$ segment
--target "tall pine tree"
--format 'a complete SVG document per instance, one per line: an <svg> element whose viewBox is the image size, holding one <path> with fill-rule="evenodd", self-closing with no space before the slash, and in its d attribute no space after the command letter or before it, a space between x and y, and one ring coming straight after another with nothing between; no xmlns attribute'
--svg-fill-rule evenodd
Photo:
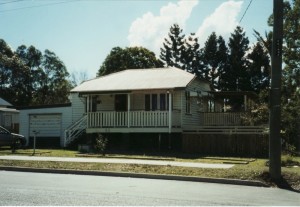
<svg viewBox="0 0 300 207"><path fill-rule="evenodd" d="M182 30L179 26L178 24L175 24L171 26L170 31L168 35L168 38L165 38L165 42L163 44L163 48L161 48L160 58L166 65L167 66L175 67L179 68L184 69L184 64L185 64L182 58L184 55L185 48L184 45L184 40L185 36L186 35L182 34Z"/></svg>
<svg viewBox="0 0 300 207"><path fill-rule="evenodd" d="M249 63L247 59L246 54L249 48L249 41L245 34L244 30L239 26L237 26L234 32L229 39L228 48L229 48L228 63L223 75L221 86L222 90L229 91L247 91L251 89L251 86L249 74L247 70Z"/></svg>
<svg viewBox="0 0 300 207"><path fill-rule="evenodd" d="M198 42L198 38L196 38L194 33L192 33L189 37L184 40L184 48L181 59L182 64L183 62L182 69L186 70L186 71L196 75L198 77L202 77L203 79L202 73L203 75L203 65L201 59L201 53L200 46Z"/></svg>
<svg viewBox="0 0 300 207"><path fill-rule="evenodd" d="M268 89L270 82L270 68L271 70L270 63L270 59L268 55L268 50L267 52L261 44L262 43L256 43L253 48L251 53L247 56L250 62L249 67L248 65L248 70L250 77L251 86L251 90L257 92L255 93L259 93L263 90Z"/></svg>
<svg viewBox="0 0 300 207"><path fill-rule="evenodd" d="M227 48L224 40L221 36L217 37L216 33L214 31L208 38L203 49L203 53L201 56L201 58L204 64L203 74L205 79L210 81L211 85L216 89L220 89L219 83L220 77L224 72L226 66L227 58Z"/></svg>

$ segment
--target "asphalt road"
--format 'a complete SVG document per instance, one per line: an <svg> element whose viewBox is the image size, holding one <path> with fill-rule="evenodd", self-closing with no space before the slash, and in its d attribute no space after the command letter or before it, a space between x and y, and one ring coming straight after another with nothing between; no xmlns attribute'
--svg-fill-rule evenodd
<svg viewBox="0 0 300 207"><path fill-rule="evenodd" d="M85 205L125 205L129 206L138 205L153 205L157 206L174 205L180 206L187 205L251 205L282 205L287 206L300 204L300 194L290 191L273 188L255 187L193 182L131 178L100 176L72 175L14 172L4 171L0 171L0 205L8 205L12 206L23 205L31 206L54 205L74 205L78 206Z"/></svg>

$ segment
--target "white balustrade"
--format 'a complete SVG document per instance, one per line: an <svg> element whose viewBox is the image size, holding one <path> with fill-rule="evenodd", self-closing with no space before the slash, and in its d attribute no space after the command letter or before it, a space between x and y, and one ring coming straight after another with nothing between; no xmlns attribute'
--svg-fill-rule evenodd
<svg viewBox="0 0 300 207"><path fill-rule="evenodd" d="M88 112L88 128L96 128L125 127L168 127L169 123L169 115L168 117L169 111L134 111L126 112L106 111L102 111L98 112ZM129 118L127 117L129 113ZM129 125L128 123L129 120Z"/></svg>

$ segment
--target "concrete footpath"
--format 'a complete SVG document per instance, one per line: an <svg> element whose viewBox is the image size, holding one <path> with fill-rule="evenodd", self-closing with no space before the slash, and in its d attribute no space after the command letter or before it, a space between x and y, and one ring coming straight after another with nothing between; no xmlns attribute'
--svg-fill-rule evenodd
<svg viewBox="0 0 300 207"><path fill-rule="evenodd" d="M154 179L176 180L181 181L206 182L226 184L241 185L255 186L262 187L268 187L267 185L259 181L243 180L233 179L211 178L188 176L167 175L153 174L136 173L114 172L108 172L85 170L54 169L36 168L21 167L7 166L0 166L0 170L13 171L27 172L48 173L74 174L83 175L107 176L128 177ZM0 160L10 160L33 161L45 161L68 162L95 163L107 163L130 164L152 165L167 166L173 166L186 167L197 168L224 169L228 169L234 166L233 164L220 164L204 163L182 162L159 160L128 159L110 158L101 158L63 157L45 157L23 156L15 156L8 155L4 156L0 156Z"/></svg>
<svg viewBox="0 0 300 207"><path fill-rule="evenodd" d="M205 163L183 162L170 161L162 160L152 160L134 159L130 159L108 158L94 158L72 157L46 157L24 156L14 156L9 155L5 156L0 156L0 160L12 160L33 161L47 161L68 162L73 162L94 163L104 163L125 164L132 164L149 165L170 166L184 167L201 168L227 169L231 168L235 165L231 164L219 164Z"/></svg>

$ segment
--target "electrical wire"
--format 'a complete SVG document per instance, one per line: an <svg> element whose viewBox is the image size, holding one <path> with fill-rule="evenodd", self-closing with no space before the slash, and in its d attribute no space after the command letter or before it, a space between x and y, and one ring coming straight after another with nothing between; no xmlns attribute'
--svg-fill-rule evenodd
<svg viewBox="0 0 300 207"><path fill-rule="evenodd" d="M67 0L69 1L58 2L45 4L30 6L17 8L4 10L0 10L0 13L8 12L12 11L21 10L34 8L43 7L55 5L61 4L74 2L77 1L81 1L79 0Z"/></svg>
<svg viewBox="0 0 300 207"><path fill-rule="evenodd" d="M253 0L250 0L250 1L244 13L239 22L240 24L241 22L242 21L250 6Z"/></svg>
<svg viewBox="0 0 300 207"><path fill-rule="evenodd" d="M23 1L25 0L12 0L14 1L4 2L0 3L0 5L2 5L12 3Z"/></svg>

